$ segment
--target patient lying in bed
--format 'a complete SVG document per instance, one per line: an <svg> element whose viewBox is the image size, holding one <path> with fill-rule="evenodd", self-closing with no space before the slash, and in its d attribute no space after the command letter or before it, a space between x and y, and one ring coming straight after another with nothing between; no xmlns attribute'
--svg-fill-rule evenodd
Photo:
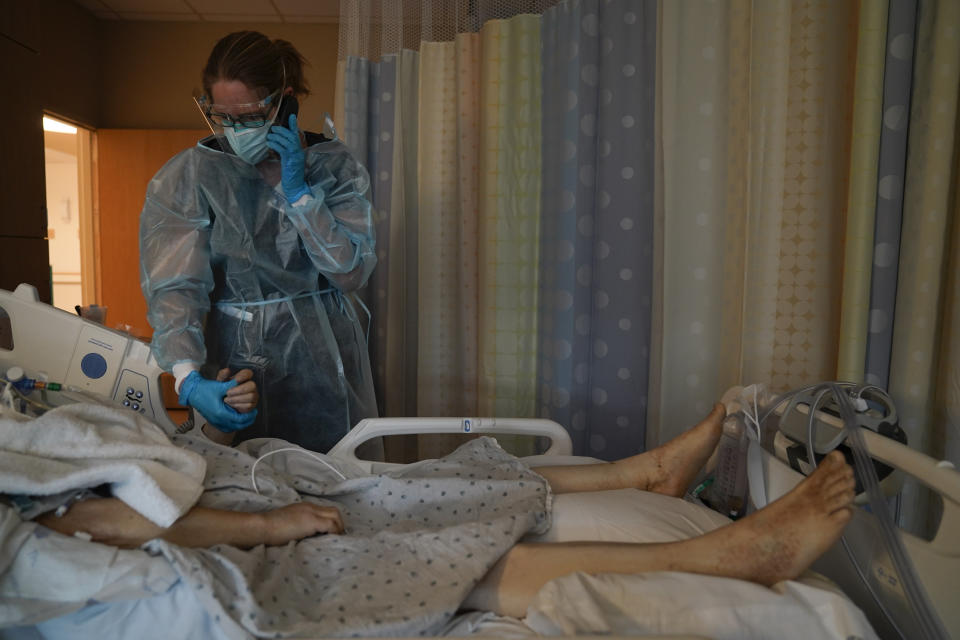
<svg viewBox="0 0 960 640"><path fill-rule="evenodd" d="M783 498L741 520L701 536L677 542L649 544L587 542L540 544L520 542L525 534L549 529L551 494L635 488L679 498L716 447L725 411L718 404L707 418L681 436L656 449L612 463L529 469L485 438L473 441L444 459L420 463L374 477L340 468L343 480L305 455L278 454L257 468L257 492L251 490L251 460L277 447L272 441L253 441L236 451L199 438L176 436L175 443L203 454L207 461L206 491L198 503L170 527L160 528L116 498L90 499L74 504L61 517L49 512L35 519L45 527L68 535L85 531L97 542L128 548L141 546L172 561L183 579L194 583L198 599L251 632L410 634L433 630L458 609L480 609L522 618L533 595L549 580L575 572L595 574L676 571L737 578L765 585L796 577L837 540L851 516L854 487L853 472L837 452L828 456L814 473Z"/></svg>

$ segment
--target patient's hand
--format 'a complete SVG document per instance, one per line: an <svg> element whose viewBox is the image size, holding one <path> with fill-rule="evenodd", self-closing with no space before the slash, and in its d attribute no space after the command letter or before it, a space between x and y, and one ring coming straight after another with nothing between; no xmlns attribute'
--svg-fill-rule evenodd
<svg viewBox="0 0 960 640"><path fill-rule="evenodd" d="M263 513L265 525L264 530L264 544L271 545L282 545L292 540L297 540L314 535L330 533L340 534L344 532L343 520L339 511L336 507L325 507L306 502L300 502Z"/></svg>
<svg viewBox="0 0 960 640"><path fill-rule="evenodd" d="M232 378L236 379L237 385L228 390L223 402L241 413L248 413L255 408L259 400L259 394L256 383L252 380L253 372L249 369L242 369L232 376L230 368L223 368L217 373L216 380L222 382ZM236 433L221 431L212 425L208 424L203 426L203 433L212 441L225 446L231 446Z"/></svg>
<svg viewBox="0 0 960 640"><path fill-rule="evenodd" d="M227 391L224 403L241 413L251 412L259 402L259 394L256 383L253 379L253 372L249 369L240 369L232 378L236 380L237 385ZM231 372L229 368L223 368L218 373L216 379L222 382L231 379Z"/></svg>

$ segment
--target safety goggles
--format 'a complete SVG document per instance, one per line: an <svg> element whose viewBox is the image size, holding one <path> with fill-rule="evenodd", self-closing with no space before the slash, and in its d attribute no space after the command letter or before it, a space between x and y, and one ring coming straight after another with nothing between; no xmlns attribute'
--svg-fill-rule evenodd
<svg viewBox="0 0 960 640"><path fill-rule="evenodd" d="M239 129L263 127L270 122L274 103L280 94L279 90L260 101L252 103L226 105L211 103L207 95L194 95L194 100L201 111L211 126L222 129L227 128Z"/></svg>

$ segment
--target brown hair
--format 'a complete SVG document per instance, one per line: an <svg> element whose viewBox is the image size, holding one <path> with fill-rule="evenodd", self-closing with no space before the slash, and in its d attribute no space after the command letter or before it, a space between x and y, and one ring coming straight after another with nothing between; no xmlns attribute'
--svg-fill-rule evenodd
<svg viewBox="0 0 960 640"><path fill-rule="evenodd" d="M232 33L220 39L214 47L203 70L203 88L207 95L211 95L211 86L219 80L240 81L255 91L261 92L264 98L280 89L285 77L286 86L292 88L294 96L301 98L310 94L302 68L308 64L290 42L278 39L272 41L262 33L251 31L241 31Z"/></svg>

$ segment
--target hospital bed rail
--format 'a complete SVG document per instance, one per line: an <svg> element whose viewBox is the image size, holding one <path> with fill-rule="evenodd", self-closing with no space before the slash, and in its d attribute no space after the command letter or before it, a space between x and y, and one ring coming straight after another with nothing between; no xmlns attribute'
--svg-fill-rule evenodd
<svg viewBox="0 0 960 640"><path fill-rule="evenodd" d="M331 456L345 459L358 465L368 472L377 472L401 465L397 463L376 462L358 458L356 452L358 447L368 441L379 437L399 435L425 435L448 434L499 436L527 436L549 438L550 444L543 456L568 456L572 454L572 442L568 433L561 425L552 420L528 418L464 417L393 417L389 418L370 418L362 420L327 453Z"/></svg>

